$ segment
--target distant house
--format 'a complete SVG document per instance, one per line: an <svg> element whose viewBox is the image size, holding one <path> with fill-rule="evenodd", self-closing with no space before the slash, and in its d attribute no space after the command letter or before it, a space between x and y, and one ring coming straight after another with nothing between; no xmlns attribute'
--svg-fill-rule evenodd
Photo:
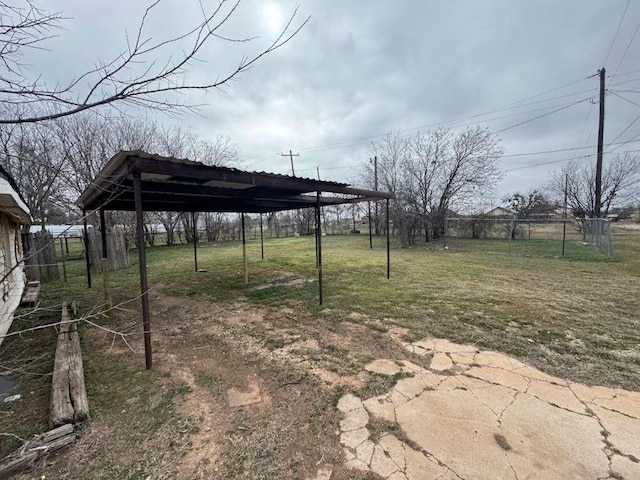
<svg viewBox="0 0 640 480"><path fill-rule="evenodd" d="M0 306L0 344L12 324L14 312L20 304L25 285L25 277L22 265L23 256L21 236L21 226L31 224L30 210L23 199L13 178L0 165Z"/></svg>
<svg viewBox="0 0 640 480"><path fill-rule="evenodd" d="M507 217L509 218L513 217L514 213L510 210L502 207L496 207L484 213L483 216L497 218L503 218Z"/></svg>

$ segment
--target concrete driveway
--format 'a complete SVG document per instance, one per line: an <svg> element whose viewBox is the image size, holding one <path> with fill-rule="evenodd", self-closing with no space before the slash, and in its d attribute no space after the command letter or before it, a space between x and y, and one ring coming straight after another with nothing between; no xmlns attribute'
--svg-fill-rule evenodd
<svg viewBox="0 0 640 480"><path fill-rule="evenodd" d="M404 343L405 348L419 355L433 355L429 368L423 368L410 362L378 359L365 368L378 374L402 376L393 389L383 395L364 400L347 393L337 406L345 414L341 424L341 439L348 467L372 471L389 480L460 480L538 480L640 479L640 393L602 387L590 387L550 376L505 355L439 339L427 339L414 343Z"/></svg>

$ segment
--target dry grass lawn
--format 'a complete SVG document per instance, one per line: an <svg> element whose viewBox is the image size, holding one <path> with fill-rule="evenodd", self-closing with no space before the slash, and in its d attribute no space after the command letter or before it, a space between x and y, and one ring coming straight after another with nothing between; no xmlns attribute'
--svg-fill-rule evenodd
<svg viewBox="0 0 640 480"><path fill-rule="evenodd" d="M347 390L365 396L388 390L389 379L363 372L363 365L375 358L385 357L425 362L402 349L397 341L432 336L508 353L554 375L577 381L640 390L640 347L639 342L640 232L628 230L616 247L616 259L610 260L586 250L573 240L567 258L556 258L543 249L540 256L495 254L495 245L469 242L447 251L439 247L392 248L392 280L385 279L384 239L376 238L373 252L368 247L368 237L324 237L325 305L318 306L313 238L268 239L265 246L265 261L260 260L260 244L252 240L249 245L250 285L245 291L241 284L241 249L237 243L200 246L198 266L208 271L194 274L190 246L158 247L148 250L155 369L145 372L137 302L128 303L97 321L103 326L128 333L125 339L83 323L81 329L92 418L78 444L41 471L48 478L95 478L114 479L181 478L297 479L312 477L321 466L331 466L335 479L375 478L343 469L341 451L336 432L339 419L334 403ZM24 398L15 404L0 406L0 431L24 437L46 429L55 332L48 328L6 339L0 352L1 369L10 369ZM69 262L70 281L45 284L43 305L52 308L16 320L13 332L56 320L55 307L64 299L77 301L81 312L94 311L102 299L100 275L89 292L85 287L81 261ZM112 273L113 297L117 303L132 297L138 288L135 258L131 269ZM234 410L227 407L227 389L259 392L260 402ZM21 444L15 437L3 436L2 451L6 453Z"/></svg>

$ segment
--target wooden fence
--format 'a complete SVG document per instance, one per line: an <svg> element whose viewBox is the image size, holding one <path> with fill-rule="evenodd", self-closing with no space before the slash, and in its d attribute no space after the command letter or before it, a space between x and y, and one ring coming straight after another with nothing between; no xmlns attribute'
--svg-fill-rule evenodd
<svg viewBox="0 0 640 480"><path fill-rule="evenodd" d="M43 281L56 280L60 278L57 261L56 253L55 242L51 233L44 231L40 231L29 235L28 240L29 246L27 254L25 256L25 271L29 281Z"/></svg>
<svg viewBox="0 0 640 480"><path fill-rule="evenodd" d="M112 230L107 232L107 248L109 267L111 271L127 268L130 265L128 247L124 232L120 230ZM102 271L102 247L101 234L98 229L94 228L88 231L89 241L89 255L91 271L98 273Z"/></svg>

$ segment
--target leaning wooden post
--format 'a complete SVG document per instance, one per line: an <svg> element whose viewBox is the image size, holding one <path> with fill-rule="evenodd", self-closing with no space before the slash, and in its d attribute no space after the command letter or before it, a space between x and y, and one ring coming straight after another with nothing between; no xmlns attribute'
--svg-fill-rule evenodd
<svg viewBox="0 0 640 480"><path fill-rule="evenodd" d="M192 237L193 241L194 259L194 268L195 272L198 272L197 248L197 228L196 223L195 212L191 212L192 224Z"/></svg>
<svg viewBox="0 0 640 480"><path fill-rule="evenodd" d="M243 287L247 287L248 283L248 279L247 256L246 247L245 224L245 220L244 213L241 213L241 219L242 241L243 267Z"/></svg>
<svg viewBox="0 0 640 480"><path fill-rule="evenodd" d="M323 305L323 280L322 257L322 251L321 228L320 198L320 193L318 190L317 195L317 201L315 209L316 217L317 258L318 276L319 300L319 305Z"/></svg>
<svg viewBox="0 0 640 480"><path fill-rule="evenodd" d="M109 274L110 268L108 258L107 235L105 216L104 210L102 207L99 211L100 220L101 240L102 251L101 266L103 277L103 284L105 301L110 307L111 303L111 298L109 288Z"/></svg>
<svg viewBox="0 0 640 480"><path fill-rule="evenodd" d="M142 313L145 352L146 368L151 370L152 366L152 350L149 311L148 288L146 259L143 217L141 182L141 177L139 172L133 172L134 188L134 196L136 215L137 249L138 249Z"/></svg>
<svg viewBox="0 0 640 480"><path fill-rule="evenodd" d="M387 279L390 279L390 230L389 207L389 200L387 197L386 202L386 227L387 239L386 237L387 245Z"/></svg>
<svg viewBox="0 0 640 480"><path fill-rule="evenodd" d="M63 239L64 238L60 237L60 242L61 254L63 273L64 281L66 284L67 280L67 276L66 263L64 247Z"/></svg>
<svg viewBox="0 0 640 480"><path fill-rule="evenodd" d="M87 280L88 288L92 288L91 273L90 263L89 248L89 241L87 221L87 214L84 208L82 212L83 216L83 225L85 249L85 256L86 264Z"/></svg>
<svg viewBox="0 0 640 480"><path fill-rule="evenodd" d="M260 213L260 232L261 252L261 259L264 260L264 251L263 232L263 215L264 214Z"/></svg>

